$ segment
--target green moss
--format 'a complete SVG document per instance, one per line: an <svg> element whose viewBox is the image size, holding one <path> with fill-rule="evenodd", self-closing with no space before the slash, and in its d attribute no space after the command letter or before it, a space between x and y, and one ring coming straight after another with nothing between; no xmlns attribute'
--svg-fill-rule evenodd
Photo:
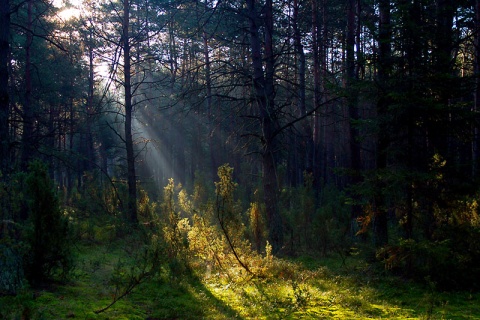
<svg viewBox="0 0 480 320"><path fill-rule="evenodd" d="M113 245L80 246L78 254L80 262L74 272L72 280L68 283L38 290L26 289L15 296L0 297L0 319L22 318L28 316L32 319L66 319L71 318L94 319L163 319L167 318L188 319L310 319L314 318L333 319L422 319L429 318L462 319L480 318L480 295L467 292L448 293L440 292L408 282L378 274L365 267L361 260L350 259L348 268L338 268L342 262L333 258L327 261L311 258L279 263L274 270L276 276L259 279L229 278L222 273L205 280L191 276L180 278L171 277L170 273L164 272L140 285L106 311L98 314L94 312L108 305L115 294L115 287L110 280L119 260L129 261L124 249L126 244L118 243Z"/></svg>

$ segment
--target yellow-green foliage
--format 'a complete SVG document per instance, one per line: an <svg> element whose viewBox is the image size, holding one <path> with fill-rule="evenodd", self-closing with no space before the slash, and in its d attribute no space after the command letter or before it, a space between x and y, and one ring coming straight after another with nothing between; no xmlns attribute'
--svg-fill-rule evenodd
<svg viewBox="0 0 480 320"><path fill-rule="evenodd" d="M462 199L455 199L445 202L441 208L437 203L434 207L434 215L439 224L446 224L455 226L462 225L480 228L479 206L478 201L476 197L467 197Z"/></svg>
<svg viewBox="0 0 480 320"><path fill-rule="evenodd" d="M164 187L163 201L161 207L161 215L164 222L162 231L164 239L168 246L168 255L170 259L175 259L186 260L186 250L188 246L187 239L187 235L190 227L188 221L181 218L180 214L177 210L177 204L175 200L175 187L173 179L169 179L168 185Z"/></svg>
<svg viewBox="0 0 480 320"><path fill-rule="evenodd" d="M246 239L246 230L243 220L241 203L235 199L235 193L237 185L232 179L233 168L223 164L218 171L219 181L215 183L216 190L215 195L215 201L208 201L205 203L200 203L196 193L192 198L197 200L192 201L186 193L182 192L179 195L179 201L184 212L194 212L191 220L192 224L188 234L189 251L193 257L197 258L196 265L201 265L210 271L219 268L219 270L226 271L233 265L237 266L243 263L247 264L252 263L254 259L259 259L251 251L250 243ZM258 228L261 228L260 221L260 217L257 217ZM245 268L245 264L241 267Z"/></svg>
<svg viewBox="0 0 480 320"><path fill-rule="evenodd" d="M193 225L188 233L189 249L193 256L199 258L203 265L211 269L215 265L219 266L224 258L223 242L220 236L217 228L213 225L203 216L195 214L193 218Z"/></svg>
<svg viewBox="0 0 480 320"><path fill-rule="evenodd" d="M139 189L138 196L139 200L138 201L138 216L141 223L146 224L150 224L155 222L158 218L158 203L150 201L149 197L145 190Z"/></svg>

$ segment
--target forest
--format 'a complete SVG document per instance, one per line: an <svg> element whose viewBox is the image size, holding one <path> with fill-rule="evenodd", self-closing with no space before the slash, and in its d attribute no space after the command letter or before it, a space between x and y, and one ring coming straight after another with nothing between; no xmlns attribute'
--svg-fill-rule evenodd
<svg viewBox="0 0 480 320"><path fill-rule="evenodd" d="M0 0L0 319L298 319L480 319L480 0L100 0Z"/></svg>

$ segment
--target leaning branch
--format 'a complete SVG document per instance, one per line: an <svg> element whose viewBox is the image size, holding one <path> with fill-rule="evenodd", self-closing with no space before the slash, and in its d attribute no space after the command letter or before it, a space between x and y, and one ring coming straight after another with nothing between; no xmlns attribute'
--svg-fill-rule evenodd
<svg viewBox="0 0 480 320"><path fill-rule="evenodd" d="M19 28L31 34L32 36L40 38L45 40L62 51L68 53L68 50L66 49L60 44L54 41L47 36L45 35L37 34L30 29L13 22L12 21L11 25Z"/></svg>

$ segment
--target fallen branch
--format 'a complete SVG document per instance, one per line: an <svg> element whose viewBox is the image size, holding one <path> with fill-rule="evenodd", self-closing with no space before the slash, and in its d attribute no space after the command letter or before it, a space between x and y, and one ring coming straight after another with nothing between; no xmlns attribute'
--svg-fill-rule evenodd
<svg viewBox="0 0 480 320"><path fill-rule="evenodd" d="M95 314L98 314L103 312L107 310L111 307L117 302L124 297L131 293L135 287L141 283L144 277L140 278L141 279L134 278L134 281L129 284L126 289L121 295L117 296L115 296L112 302L105 307L101 309L97 310L94 311Z"/></svg>

